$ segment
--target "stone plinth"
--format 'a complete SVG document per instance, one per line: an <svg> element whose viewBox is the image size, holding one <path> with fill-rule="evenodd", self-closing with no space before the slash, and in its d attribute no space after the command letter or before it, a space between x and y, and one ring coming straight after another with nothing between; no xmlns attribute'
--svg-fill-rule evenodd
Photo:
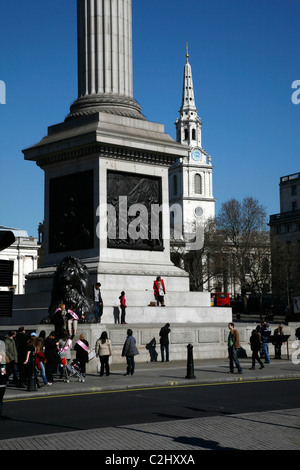
<svg viewBox="0 0 300 470"><path fill-rule="evenodd" d="M181 272L170 261L170 221L168 187L168 168L176 159L187 156L187 149L173 141L164 131L164 127L158 124L102 113L97 113L92 115L77 119L49 128L48 136L36 145L23 151L26 160L34 161L45 171L45 211L44 234L44 267L56 265L67 255L74 256L85 262L93 270L97 263L103 266L102 272L108 274L124 272L150 274L165 274L173 272L176 277ZM104 214L108 203L108 179L110 172L125 175L135 175L141 178L154 178L161 188L159 205L162 214L161 231L162 243L161 250L151 249L120 249L108 247ZM66 214L67 220L80 217L88 230L89 243L78 243L75 250L70 235L64 251L62 240L54 241L60 231L67 230L57 219L61 218L59 211ZM68 200L64 201L63 194L59 200L60 188L67 185L69 181L74 181L75 192L68 195ZM70 230L72 236L79 235L77 230ZM78 202L76 198L77 192L81 195ZM80 186L80 181L84 181L85 186ZM52 201L58 197L56 205Z"/></svg>

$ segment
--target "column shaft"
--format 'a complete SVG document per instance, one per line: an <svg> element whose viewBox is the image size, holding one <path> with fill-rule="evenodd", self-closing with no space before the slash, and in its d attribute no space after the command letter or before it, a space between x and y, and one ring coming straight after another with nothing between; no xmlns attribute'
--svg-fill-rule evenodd
<svg viewBox="0 0 300 470"><path fill-rule="evenodd" d="M78 97L94 94L100 94L105 93L122 95L132 98L133 94L132 75L132 7L131 0L78 0Z"/></svg>
<svg viewBox="0 0 300 470"><path fill-rule="evenodd" d="M70 112L66 119L72 119L80 116L97 112L105 112L145 120L141 113L140 105L133 99L132 34L132 0L77 0L78 58L78 99L71 105Z"/></svg>

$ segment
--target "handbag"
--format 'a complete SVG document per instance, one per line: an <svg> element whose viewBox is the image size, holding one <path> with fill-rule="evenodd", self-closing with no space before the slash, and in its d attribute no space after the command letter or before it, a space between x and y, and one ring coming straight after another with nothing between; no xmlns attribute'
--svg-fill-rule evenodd
<svg viewBox="0 0 300 470"><path fill-rule="evenodd" d="M60 360L60 362L62 365L66 365L67 363L65 356L64 358L61 351L57 351L59 352L57 353Z"/></svg>

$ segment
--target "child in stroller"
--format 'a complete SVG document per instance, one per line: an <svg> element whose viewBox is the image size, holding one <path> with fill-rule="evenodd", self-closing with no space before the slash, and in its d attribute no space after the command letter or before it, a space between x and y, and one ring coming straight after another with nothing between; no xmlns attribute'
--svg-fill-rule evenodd
<svg viewBox="0 0 300 470"><path fill-rule="evenodd" d="M63 370L63 376L64 382L70 383L70 378L74 377L78 379L78 381L83 382L85 382L85 378L81 372L80 365L80 363L76 360L68 360L64 359L62 360Z"/></svg>

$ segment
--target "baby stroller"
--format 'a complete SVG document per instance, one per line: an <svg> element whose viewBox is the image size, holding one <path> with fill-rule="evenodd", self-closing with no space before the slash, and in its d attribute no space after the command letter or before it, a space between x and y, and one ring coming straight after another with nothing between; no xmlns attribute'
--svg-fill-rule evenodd
<svg viewBox="0 0 300 470"><path fill-rule="evenodd" d="M64 382L70 383L70 378L73 377L77 378L79 382L85 382L85 378L81 372L80 369L80 364L78 361L74 360L70 361L71 360L67 360L65 364L63 364L64 369L63 374Z"/></svg>

